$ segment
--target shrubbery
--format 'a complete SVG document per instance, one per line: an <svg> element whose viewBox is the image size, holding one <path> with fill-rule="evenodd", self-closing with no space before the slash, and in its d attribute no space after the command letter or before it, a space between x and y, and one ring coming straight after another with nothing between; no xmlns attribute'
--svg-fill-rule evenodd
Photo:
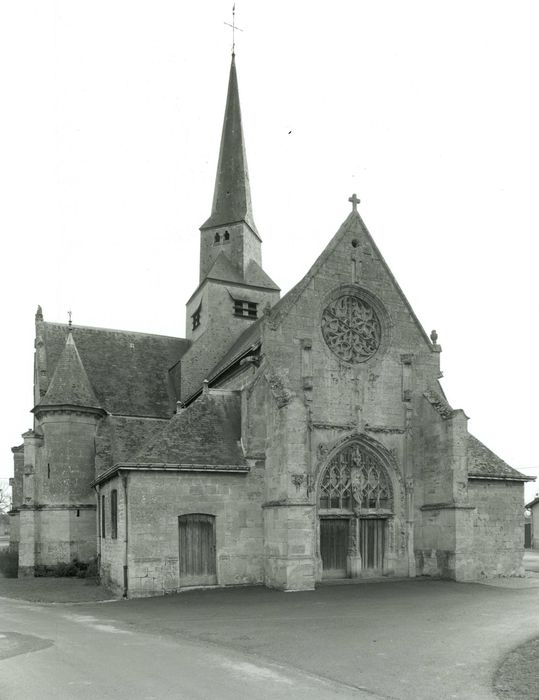
<svg viewBox="0 0 539 700"><path fill-rule="evenodd" d="M18 574L18 552L12 549L2 549L0 552L0 574L8 578L16 578Z"/></svg>
<svg viewBox="0 0 539 700"><path fill-rule="evenodd" d="M97 561L94 559L89 562L81 562L75 558L70 563L60 562L55 565L39 565L35 567L35 577L66 577L89 578L95 578L97 575Z"/></svg>

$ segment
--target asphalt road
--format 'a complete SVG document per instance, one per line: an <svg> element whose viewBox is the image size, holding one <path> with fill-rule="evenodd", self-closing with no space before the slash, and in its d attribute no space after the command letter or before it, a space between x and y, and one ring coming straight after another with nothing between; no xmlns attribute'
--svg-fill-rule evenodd
<svg viewBox="0 0 539 700"><path fill-rule="evenodd" d="M2 599L0 605L0 700L62 700L83 699L100 700L111 699L118 700L179 698L189 700L261 698L275 700L295 698L299 700L359 698L372 699L377 697L287 666L256 660L243 654L206 644L199 644L128 628L107 616L109 605L95 605L95 615L78 612L77 606L47 606Z"/></svg>
<svg viewBox="0 0 539 700"><path fill-rule="evenodd" d="M190 592L159 598L73 605L40 605L0 598L0 648L0 688L0 700L26 700L178 698L189 700L242 698L270 699L396 698L404 700L492 700L492 680L495 669L508 651L532 637L539 637L539 578L525 582L510 580L499 586L423 580L324 586L313 592L286 594L261 587Z"/></svg>

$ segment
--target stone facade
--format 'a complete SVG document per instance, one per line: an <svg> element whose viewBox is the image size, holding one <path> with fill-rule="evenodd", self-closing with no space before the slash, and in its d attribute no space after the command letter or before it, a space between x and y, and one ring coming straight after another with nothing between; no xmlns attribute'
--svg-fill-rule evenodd
<svg viewBox="0 0 539 700"><path fill-rule="evenodd" d="M449 406L440 384L440 350L436 333L426 334L357 211L357 197L350 197L353 209L316 262L295 287L279 300L279 289L262 268L260 237L253 221L235 67L233 59L212 213L201 229L200 284L186 304L186 339L45 323L40 308L36 317L35 425L24 437L24 449L15 448L14 543L18 536L20 574L33 574L36 566L98 556L101 579L119 595L133 597L174 592L193 585L264 585L287 591L309 590L325 578L428 575L463 580L522 573L523 477L468 433L466 414Z"/></svg>
<svg viewBox="0 0 539 700"><path fill-rule="evenodd" d="M108 481L100 490L100 508L105 503L105 537L99 537L102 581L118 594L124 594L123 566L126 561L128 569L127 589L129 597L135 597L176 592L182 587L179 565L178 517L190 513L212 514L215 518L217 582L221 585L260 584L264 582L262 511L260 507L263 485L263 463L254 464L249 473L235 475L219 473L203 474L185 471L123 472ZM114 488L118 494L118 535L113 539L110 518L110 494ZM125 535L126 511L126 493L129 529L127 541Z"/></svg>

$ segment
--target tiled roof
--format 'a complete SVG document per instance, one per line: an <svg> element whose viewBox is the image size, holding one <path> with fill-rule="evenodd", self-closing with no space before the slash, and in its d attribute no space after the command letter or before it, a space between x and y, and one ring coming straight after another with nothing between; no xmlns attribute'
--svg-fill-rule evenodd
<svg viewBox="0 0 539 700"><path fill-rule="evenodd" d="M539 504L539 496L524 506L528 509L530 509L536 505Z"/></svg>
<svg viewBox="0 0 539 700"><path fill-rule="evenodd" d="M109 415L99 425L96 436L96 470L98 474L116 463L134 460L135 456L146 443L160 430L166 425L168 419L146 418L127 416L119 416Z"/></svg>
<svg viewBox="0 0 539 700"><path fill-rule="evenodd" d="M140 463L159 463L181 465L196 465L200 467L212 467L234 465L247 465L240 444L240 398L238 393L213 391L203 394L186 408L173 416L167 423L142 449L133 461Z"/></svg>
<svg viewBox="0 0 539 700"><path fill-rule="evenodd" d="M531 477L527 477L510 466L470 433L468 436L468 448L467 452L468 460L468 477L502 479L522 481L528 481Z"/></svg>
<svg viewBox="0 0 539 700"><path fill-rule="evenodd" d="M89 379L78 352L72 333L69 333L57 362L52 378L45 395L39 403L38 407L65 405L90 408L102 408L93 390Z"/></svg>
<svg viewBox="0 0 539 700"><path fill-rule="evenodd" d="M168 370L183 354L189 346L189 341L174 337L108 329L73 326L73 336L79 355L99 404L110 413L137 416L170 417L176 399L169 388ZM65 345L68 325L44 322L42 331L46 358L46 367L39 367L46 370L48 377L52 377Z"/></svg>

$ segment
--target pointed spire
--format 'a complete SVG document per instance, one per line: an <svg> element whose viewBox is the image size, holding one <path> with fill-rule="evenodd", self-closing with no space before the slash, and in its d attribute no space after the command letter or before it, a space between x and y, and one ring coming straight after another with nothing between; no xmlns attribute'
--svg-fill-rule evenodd
<svg viewBox="0 0 539 700"><path fill-rule="evenodd" d="M81 359L76 346L71 326L70 325L64 348L57 363L52 379L45 395L41 400L36 408L55 407L64 406L95 409L102 409L102 408L91 386L88 376Z"/></svg>
<svg viewBox="0 0 539 700"><path fill-rule="evenodd" d="M222 134L211 216L203 225L202 229L244 221L258 235L253 219L249 179L241 116L238 86L235 63L235 57L233 53L231 64L225 113Z"/></svg>

